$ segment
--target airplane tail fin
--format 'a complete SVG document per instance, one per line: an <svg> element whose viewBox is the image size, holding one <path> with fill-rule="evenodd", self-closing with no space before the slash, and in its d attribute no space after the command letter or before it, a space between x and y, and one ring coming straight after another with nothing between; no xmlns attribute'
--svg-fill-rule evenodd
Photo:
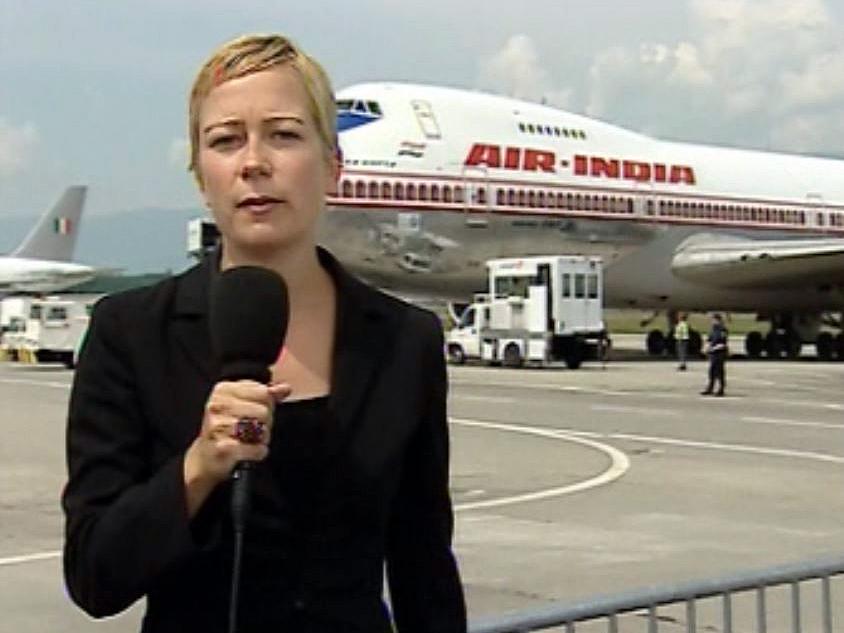
<svg viewBox="0 0 844 633"><path fill-rule="evenodd" d="M52 209L44 213L25 239L10 255L17 257L61 261L71 261L74 251L87 190L86 186L73 186L66 189L62 196Z"/></svg>

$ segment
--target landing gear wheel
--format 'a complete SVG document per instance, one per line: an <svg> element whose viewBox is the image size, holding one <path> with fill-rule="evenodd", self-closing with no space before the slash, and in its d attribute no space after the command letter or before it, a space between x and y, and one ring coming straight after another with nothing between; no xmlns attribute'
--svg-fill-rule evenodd
<svg viewBox="0 0 844 633"><path fill-rule="evenodd" d="M765 346L765 343L761 333L757 331L752 331L746 335L745 342L745 350L749 358L755 359L760 357Z"/></svg>
<svg viewBox="0 0 844 633"><path fill-rule="evenodd" d="M799 357L802 350L802 342L797 335L792 335L787 338L785 342L785 350L786 354L789 359L795 359Z"/></svg>
<svg viewBox="0 0 844 633"><path fill-rule="evenodd" d="M646 345L648 353L653 356L659 356L663 354L665 350L665 338L662 332L658 329L654 329L647 334Z"/></svg>
<svg viewBox="0 0 844 633"><path fill-rule="evenodd" d="M835 337L837 360L840 362L844 362L844 333L840 333Z"/></svg>
<svg viewBox="0 0 844 633"><path fill-rule="evenodd" d="M701 334L696 330L690 330L689 335L688 348L687 352L689 357L696 357L702 355L702 343L703 345Z"/></svg>
<svg viewBox="0 0 844 633"><path fill-rule="evenodd" d="M783 349L781 338L776 332L769 332L765 338L765 344L766 356L771 359L778 359L781 357Z"/></svg>
<svg viewBox="0 0 844 633"><path fill-rule="evenodd" d="M818 336L815 343L817 357L822 361L828 361L832 359L836 345L832 334L828 332L821 332Z"/></svg>

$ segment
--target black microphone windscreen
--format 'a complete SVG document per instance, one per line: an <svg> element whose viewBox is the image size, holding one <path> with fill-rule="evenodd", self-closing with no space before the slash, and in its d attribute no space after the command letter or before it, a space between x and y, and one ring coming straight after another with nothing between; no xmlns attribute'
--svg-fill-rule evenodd
<svg viewBox="0 0 844 633"><path fill-rule="evenodd" d="M281 276L269 269L255 266L239 266L224 270L216 278L211 288L210 329L213 349L221 365L221 380L249 379L268 384L270 377L269 367L276 360L284 341L289 313L287 286Z"/></svg>

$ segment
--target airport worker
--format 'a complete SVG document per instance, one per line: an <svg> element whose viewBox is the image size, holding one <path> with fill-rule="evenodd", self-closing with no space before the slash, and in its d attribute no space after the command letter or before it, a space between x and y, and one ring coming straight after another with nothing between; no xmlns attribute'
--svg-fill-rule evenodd
<svg viewBox="0 0 844 633"><path fill-rule="evenodd" d="M728 332L723 323L722 315L715 313L712 318L712 325L707 340L707 353L709 357L708 384L705 390L700 395L710 395L723 396L725 387L725 364L728 351ZM716 381L718 385L718 391L714 391Z"/></svg>
<svg viewBox="0 0 844 633"><path fill-rule="evenodd" d="M71 598L94 618L116 614L145 596L144 633L213 633L227 630L233 554L229 493L231 471L240 460L256 461L251 511L246 523L237 623L238 632L465 632L466 618L464 598L452 547L453 513L449 490L449 444L446 413L447 382L441 324L435 315L390 297L357 280L315 241L316 228L330 192L335 192L341 167L336 158L335 104L329 80L320 65L282 35L246 35L215 50L195 79L189 101L190 168L221 233L221 248L196 267L152 287L109 296L96 305L75 376L68 414L67 451L69 478L61 499L66 516L64 571ZM272 367L269 385L251 381L221 381L209 338L209 289L223 270L247 264L273 269L287 281L290 308L285 345ZM391 611L382 597L386 567Z"/></svg>
<svg viewBox="0 0 844 633"><path fill-rule="evenodd" d="M687 368L686 364L688 351L689 336L688 315L685 313L680 313L678 322L675 327L674 334L677 347L678 366L678 370L685 371Z"/></svg>

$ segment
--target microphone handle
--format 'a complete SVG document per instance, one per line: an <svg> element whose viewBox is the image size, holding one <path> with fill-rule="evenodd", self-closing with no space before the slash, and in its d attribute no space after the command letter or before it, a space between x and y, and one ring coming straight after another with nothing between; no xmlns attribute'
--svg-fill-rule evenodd
<svg viewBox="0 0 844 633"><path fill-rule="evenodd" d="M251 486L252 472L256 462L249 461L241 461L236 464L232 477L231 505L234 534L234 556L233 560L229 612L228 633L237 633L240 579L243 550L243 539L246 517L250 509L251 501Z"/></svg>
<svg viewBox="0 0 844 633"><path fill-rule="evenodd" d="M232 478L231 503L232 516L235 533L243 533L245 526L245 520L249 513L251 506L251 487L252 473L256 462L243 460L237 463L233 472Z"/></svg>

